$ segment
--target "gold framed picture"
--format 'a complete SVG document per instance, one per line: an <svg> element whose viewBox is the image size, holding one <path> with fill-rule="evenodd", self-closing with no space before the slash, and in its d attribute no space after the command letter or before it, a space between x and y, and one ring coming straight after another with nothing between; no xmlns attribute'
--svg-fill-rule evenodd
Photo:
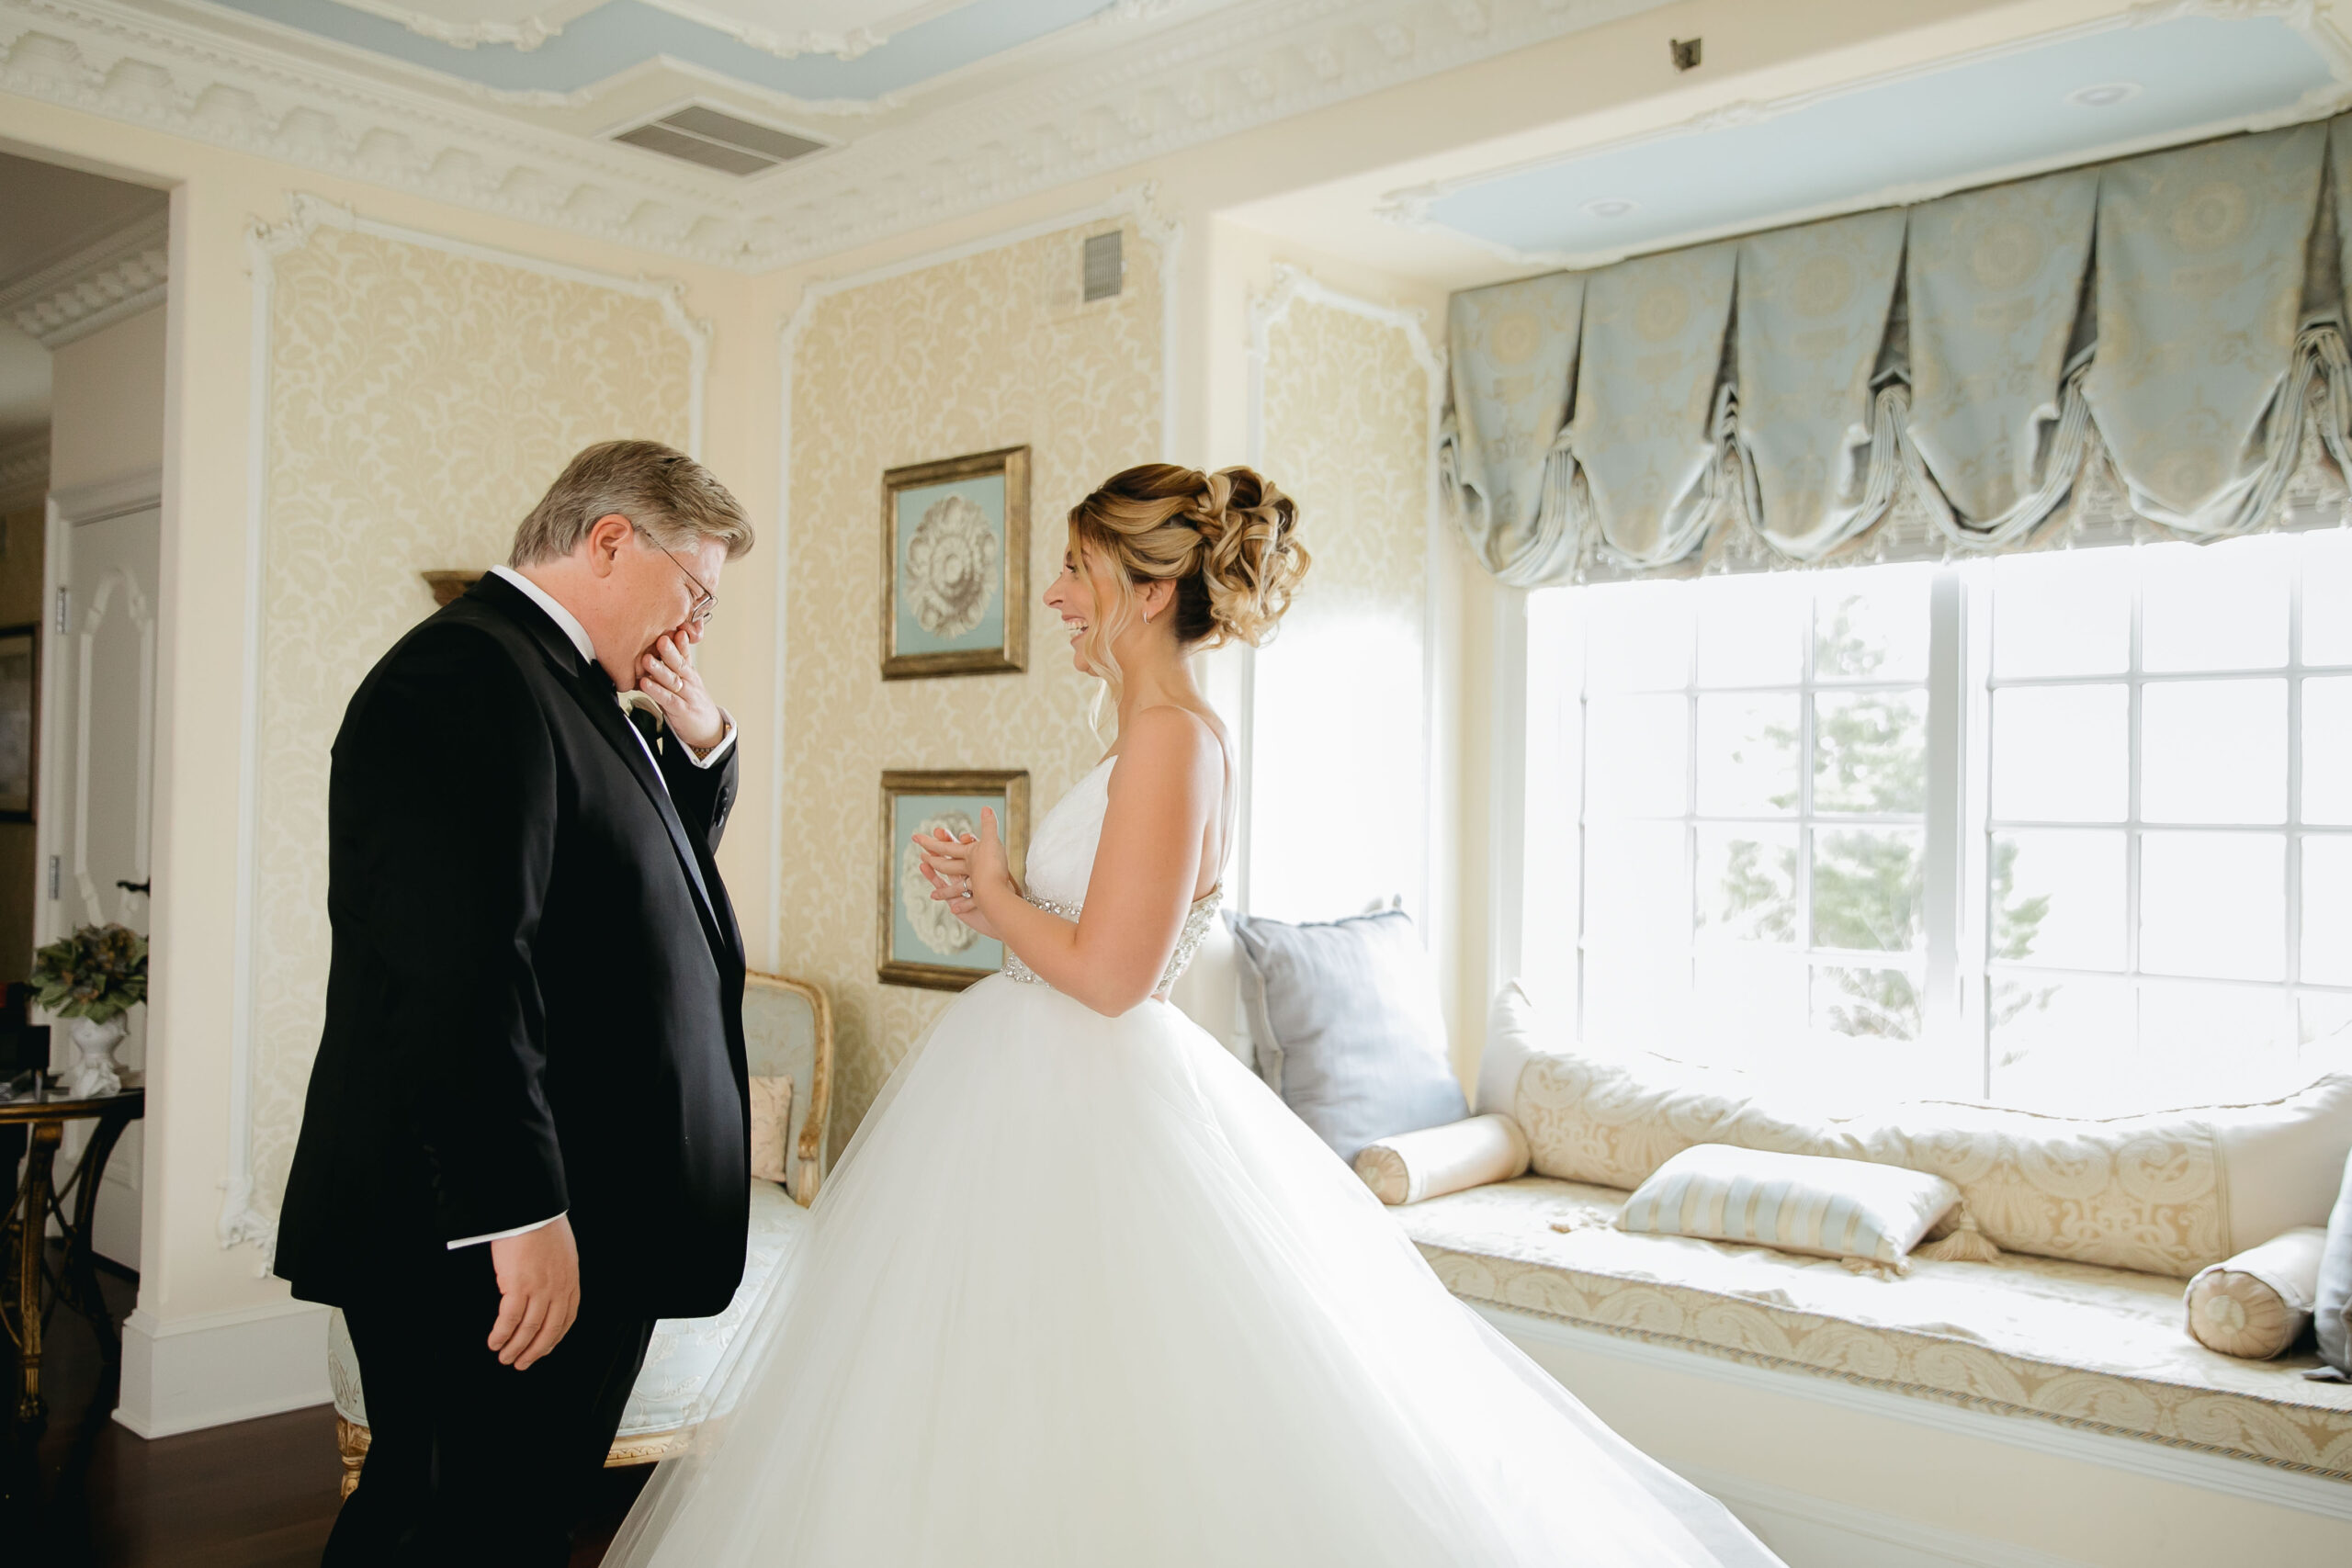
<svg viewBox="0 0 2352 1568"><path fill-rule="evenodd" d="M943 829L955 835L978 832L982 808L994 809L1011 864L1018 875L1025 856L1030 779L1026 771L952 770L948 771L888 771L881 775L877 907L878 979L883 983L958 991L1002 966L1003 944L972 931L942 903L933 901L912 836Z"/></svg>
<svg viewBox="0 0 2352 1568"><path fill-rule="evenodd" d="M882 479L883 593L882 600L882 674L885 680L1023 671L1026 666L1030 448L1023 446L890 469Z"/></svg>

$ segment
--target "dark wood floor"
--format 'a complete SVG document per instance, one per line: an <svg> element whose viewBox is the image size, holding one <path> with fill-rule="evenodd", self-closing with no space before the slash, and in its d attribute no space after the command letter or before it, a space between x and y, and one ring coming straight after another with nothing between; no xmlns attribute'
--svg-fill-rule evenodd
<svg viewBox="0 0 2352 1568"><path fill-rule="evenodd" d="M109 1418L117 1397L117 1377L91 1326L68 1312L52 1316L42 1379L51 1411L38 1429L11 1425L0 1452L0 1563L61 1568L314 1568L337 1512L340 1472L332 1408L322 1406L147 1442ZM594 1568L650 1470L605 1472L593 1515L581 1528L572 1568ZM108 1275L104 1281L118 1324L134 1303L135 1288L127 1280ZM15 1388L16 1361L0 1336L0 1387Z"/></svg>

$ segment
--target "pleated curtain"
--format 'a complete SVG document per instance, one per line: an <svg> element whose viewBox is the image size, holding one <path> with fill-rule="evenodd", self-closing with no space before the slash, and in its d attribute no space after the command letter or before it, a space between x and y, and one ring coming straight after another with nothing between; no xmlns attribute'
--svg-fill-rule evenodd
<svg viewBox="0 0 2352 1568"><path fill-rule="evenodd" d="M1456 294L1450 309L1452 398L1441 435L1441 479L1465 537L1491 572L1521 587L1613 576L1807 565L1883 553L1897 531L1907 554L2026 548L2052 536L2094 470L2124 496L2134 529L2202 540L2273 526L2342 519L2282 511L2309 427L2343 468L2352 438L2342 279L2351 269L2352 116L2335 120L2237 137L1727 242Z"/></svg>

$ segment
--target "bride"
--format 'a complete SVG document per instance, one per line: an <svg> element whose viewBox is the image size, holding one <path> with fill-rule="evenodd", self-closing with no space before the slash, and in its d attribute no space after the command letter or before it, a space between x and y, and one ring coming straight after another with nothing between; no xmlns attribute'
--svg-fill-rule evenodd
<svg viewBox="0 0 2352 1568"><path fill-rule="evenodd" d="M1775 1568L1778 1561L1713 1501L1632 1449L1442 1287L1376 1200L1257 1078L1165 999L1215 912L1234 829L1233 763L1224 728L1190 677L1187 654L1271 631L1307 565L1292 502L1253 471L1148 465L1117 474L1071 511L1065 568L1043 598L1069 628L1078 669L1102 680L1117 711L1117 743L1038 826L1023 889L1012 880L992 816L975 839L919 839L935 899L1009 951L1004 970L963 992L888 1082L817 1203L797 1265L743 1332L690 1451L660 1466L607 1561L647 1568L833 1565L1134 1568L1577 1564L1603 1568Z"/></svg>

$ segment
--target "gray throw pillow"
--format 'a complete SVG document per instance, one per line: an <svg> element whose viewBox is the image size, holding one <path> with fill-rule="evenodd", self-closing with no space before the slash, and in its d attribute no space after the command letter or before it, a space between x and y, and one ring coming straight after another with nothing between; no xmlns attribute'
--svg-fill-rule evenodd
<svg viewBox="0 0 2352 1568"><path fill-rule="evenodd" d="M1238 915L1232 919L1241 958L1241 984L1262 1079L1347 1162L1378 1138L1462 1120L1469 1109L1447 1060L1446 1039L1432 968L1409 917L1397 910L1324 923L1296 924Z"/></svg>
<svg viewBox="0 0 2352 1568"><path fill-rule="evenodd" d="M2314 1319L2320 1356L2340 1374L2352 1375L2352 1159L2347 1159L2343 1184L2330 1216L2317 1287Z"/></svg>

